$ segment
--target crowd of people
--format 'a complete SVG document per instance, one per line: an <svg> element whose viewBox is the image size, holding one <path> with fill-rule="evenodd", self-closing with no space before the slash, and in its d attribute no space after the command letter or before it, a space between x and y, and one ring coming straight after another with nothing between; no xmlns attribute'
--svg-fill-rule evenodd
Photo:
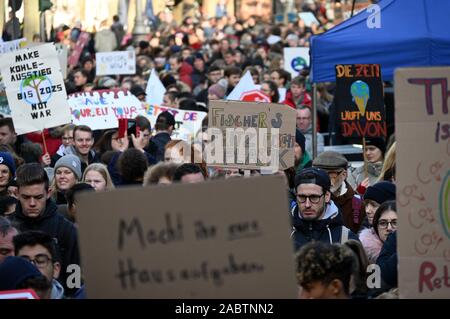
<svg viewBox="0 0 450 319"><path fill-rule="evenodd" d="M303 9L314 13L321 24L307 27L301 19L286 23L268 24L253 16L244 21L228 16L199 20L188 17L178 26L166 11L159 14L153 30L146 39L134 44L132 37L126 33L116 15L112 26L103 25L90 39L83 51L78 65L69 66L66 87L67 94L96 90L120 88L128 90L143 102L146 97L145 88L151 69L155 68L166 90L163 105L178 109L207 112L210 100L226 99L247 71L274 103L285 104L296 110L295 165L279 173L286 177L286 194L289 202L293 242L300 298L373 298L389 291L395 297L397 285L395 179L395 142L393 136L388 142L382 138L367 138L364 151L366 164L354 169L343 154L324 150L324 137L318 133L318 157L312 158L311 84L307 67L294 77L283 69L283 47L308 46L311 35L327 30L333 22L327 15L324 1L308 1ZM194 144L171 138L176 122L171 112L162 112L153 127L146 117L138 116L123 138L116 129L94 130L88 126L71 124L18 136L11 118L0 118L0 290L32 288L43 298L86 298L84 286L77 289L67 286L67 265L80 264L77 229L77 197L80 192L101 192L131 185L138 186L178 183L199 183L209 179L245 178L242 170L213 168L202 162L193 161L195 154L204 151L207 116ZM114 50L136 50L136 74L131 76L96 76L95 53ZM333 84L325 84L320 86L317 112L319 132L328 132L333 98ZM66 44L73 50L83 27L62 26L56 30L54 41ZM382 269L382 286L375 288L366 287L367 265L375 263ZM285 99L280 99L279 89L286 89ZM186 147L191 148L190 156L185 156ZM269 36L276 36L277 41L268 41Z"/></svg>

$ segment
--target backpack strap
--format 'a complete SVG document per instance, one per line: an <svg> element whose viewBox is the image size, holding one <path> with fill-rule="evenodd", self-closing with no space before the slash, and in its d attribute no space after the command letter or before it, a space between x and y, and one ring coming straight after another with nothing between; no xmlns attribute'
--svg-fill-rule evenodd
<svg viewBox="0 0 450 319"><path fill-rule="evenodd" d="M349 229L347 227L343 226L341 228L341 236L340 243L342 244L348 241L349 239Z"/></svg>

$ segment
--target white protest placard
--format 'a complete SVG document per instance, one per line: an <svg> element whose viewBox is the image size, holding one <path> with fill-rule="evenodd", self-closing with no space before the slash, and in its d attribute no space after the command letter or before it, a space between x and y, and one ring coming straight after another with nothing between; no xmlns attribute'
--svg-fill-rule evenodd
<svg viewBox="0 0 450 319"><path fill-rule="evenodd" d="M132 94L126 90L103 90L81 93L77 93L69 95L68 101L71 109L72 121L75 125L87 125L93 129L101 129L118 128L118 118L126 118L131 119L143 113L145 109L140 101Z"/></svg>
<svg viewBox="0 0 450 319"><path fill-rule="evenodd" d="M303 47L298 47L294 48L284 48L284 69L290 73L293 78L299 75L299 72L310 65L309 48Z"/></svg>
<svg viewBox="0 0 450 319"><path fill-rule="evenodd" d="M60 62L61 70L64 80L67 76L68 56L68 50L67 46L61 43L56 43L55 46L57 51L59 62Z"/></svg>
<svg viewBox="0 0 450 319"><path fill-rule="evenodd" d="M153 68L150 75L149 79L147 83L146 92L146 101L148 104L155 105L162 105L163 101L163 98L166 91L166 89L160 80L158 76L157 71Z"/></svg>
<svg viewBox="0 0 450 319"><path fill-rule="evenodd" d="M243 93L248 91L257 90L257 88L254 82L251 74L250 71L247 71L236 86L232 91L226 98L228 100L232 100L239 101Z"/></svg>
<svg viewBox="0 0 450 319"><path fill-rule="evenodd" d="M450 283L449 279L450 269L450 118L448 110L448 88L450 84L450 67L434 68L402 68L396 70L395 77L396 115L396 173L398 221L398 279L401 298L450 298Z"/></svg>
<svg viewBox="0 0 450 319"><path fill-rule="evenodd" d="M85 281L86 294L91 298L205 298L262 298L266 299L295 298L297 294L292 242L289 236L290 223L288 214L279 214L288 210L285 191L285 182L282 176L263 177L214 181L197 184L174 184L166 187L126 188L109 192L81 194L77 202L77 219L79 230L82 270Z"/></svg>
<svg viewBox="0 0 450 319"><path fill-rule="evenodd" d="M173 139L181 139L189 142L192 141L195 136L199 131L202 127L202 120L206 117L207 113L206 112L190 111L183 110L162 106L153 105L145 104L145 114L141 114L146 116L150 121L153 128L159 114L165 111L169 112L174 116L176 124L175 125L175 129L170 137Z"/></svg>
<svg viewBox="0 0 450 319"><path fill-rule="evenodd" d="M98 76L103 75L136 74L136 58L134 50L128 50L126 51L102 52L96 53L96 73Z"/></svg>
<svg viewBox="0 0 450 319"><path fill-rule="evenodd" d="M14 40L0 43L0 54L9 53L9 52L13 52L26 47L27 45L27 40L26 38L22 38L20 39Z"/></svg>
<svg viewBox="0 0 450 319"><path fill-rule="evenodd" d="M49 43L29 48L24 49L9 53L3 54L0 60L0 68L6 88L6 92L16 132L19 134L23 134L70 123L71 119L70 110L67 101L67 97L58 59L56 50L53 44Z"/></svg>
<svg viewBox="0 0 450 319"><path fill-rule="evenodd" d="M300 18L300 19L304 21L306 27L311 27L312 24L320 25L320 23L312 12L302 12L298 14Z"/></svg>

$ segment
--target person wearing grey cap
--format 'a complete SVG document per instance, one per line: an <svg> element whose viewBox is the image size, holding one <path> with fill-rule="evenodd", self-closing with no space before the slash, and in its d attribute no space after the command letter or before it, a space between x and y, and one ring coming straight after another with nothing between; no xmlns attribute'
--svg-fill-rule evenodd
<svg viewBox="0 0 450 319"><path fill-rule="evenodd" d="M346 180L347 176L348 161L342 154L332 151L325 151L317 156L313 162L313 166L321 169L327 172L331 182L330 193L331 191L331 198L338 207L343 215L344 225L350 229L355 233L359 231L363 222L365 215L364 205L362 205L362 199L354 190Z"/></svg>
<svg viewBox="0 0 450 319"><path fill-rule="evenodd" d="M67 190L68 190L79 181L80 181L82 176L81 165L80 159L76 155L71 154L61 157L56 163L54 169L54 178L51 187L53 191L53 196L55 200L57 205L63 204L67 204L67 201L64 195Z"/></svg>

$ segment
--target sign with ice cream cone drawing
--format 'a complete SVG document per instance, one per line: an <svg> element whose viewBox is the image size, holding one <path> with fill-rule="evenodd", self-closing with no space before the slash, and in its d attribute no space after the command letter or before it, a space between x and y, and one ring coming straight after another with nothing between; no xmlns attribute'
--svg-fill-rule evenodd
<svg viewBox="0 0 450 319"><path fill-rule="evenodd" d="M381 75L381 70L379 64L355 64L351 65L336 65L336 86L335 103L343 137L385 137L387 132L385 118L385 114L383 94L383 85Z"/></svg>

